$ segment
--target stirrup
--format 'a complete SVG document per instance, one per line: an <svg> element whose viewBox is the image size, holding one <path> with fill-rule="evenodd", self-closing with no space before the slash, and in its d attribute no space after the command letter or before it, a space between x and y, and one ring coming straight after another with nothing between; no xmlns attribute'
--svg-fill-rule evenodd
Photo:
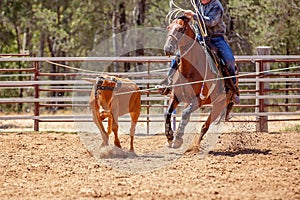
<svg viewBox="0 0 300 200"><path fill-rule="evenodd" d="M239 89L237 86L234 86L234 89L236 90L232 91L232 102L235 104L240 104L240 96L239 98L240 94Z"/></svg>
<svg viewBox="0 0 300 200"><path fill-rule="evenodd" d="M156 85L155 88L159 90L157 91L159 91L161 95L166 95L170 94L171 90L171 88L165 85Z"/></svg>
<svg viewBox="0 0 300 200"><path fill-rule="evenodd" d="M240 104L240 97L235 93L233 93L232 98L232 102L235 104Z"/></svg>
<svg viewBox="0 0 300 200"><path fill-rule="evenodd" d="M171 87L170 86L172 82L172 78L169 76L166 77L166 78L159 83L159 85L156 85L155 88L159 90L161 95L166 95L170 94L171 90Z"/></svg>

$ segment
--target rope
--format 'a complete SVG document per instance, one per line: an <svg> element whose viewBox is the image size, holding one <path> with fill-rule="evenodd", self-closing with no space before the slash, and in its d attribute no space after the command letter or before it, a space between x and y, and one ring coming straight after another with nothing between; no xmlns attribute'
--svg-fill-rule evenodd
<svg viewBox="0 0 300 200"><path fill-rule="evenodd" d="M117 73L112 73L104 72L100 73L97 71L82 69L74 67L69 66L67 65L61 64L54 62L50 61L46 61L47 63L52 64L57 66L66 68L71 69L77 71L87 72L96 74L115 75L128 75L128 74L132 75L137 74L135 75L142 74L146 74L150 73L148 71L136 72ZM153 70L150 72L159 72L166 71L170 68L165 68L163 69Z"/></svg>
<svg viewBox="0 0 300 200"><path fill-rule="evenodd" d="M191 50L196 43L197 39L195 38L193 41L193 42L190 46L186 51L183 51L185 52L181 55L179 56L183 57Z"/></svg>
<svg viewBox="0 0 300 200"><path fill-rule="evenodd" d="M237 77L235 78L251 75L258 75L264 73L271 72L275 72L287 70L292 69L296 69L300 68L300 66L293 66L295 67L290 67L278 69L271 70L259 72L255 72L242 75L231 76L205 80L197 81L181 84L177 84L166 86L169 87L177 87L182 86L195 84L199 83L203 83L211 81L224 80L228 78L230 78ZM57 63L50 61L45 61L47 62L61 67L65 67L71 69L79 71L91 72L99 74L99 72L90 70L82 69L80 69L73 67ZM135 91L132 91L120 93L115 94L117 95L121 95L133 93L138 92L147 92L157 90L161 88L154 87L152 88ZM153 70L156 71L164 71L169 69L170 68L165 68L167 69ZM149 73L147 72L138 72L141 73ZM110 75L110 73L107 73L107 75ZM128 74L127 72L126 74Z"/></svg>
<svg viewBox="0 0 300 200"><path fill-rule="evenodd" d="M233 76L223 77L212 79L203 80L186 83L170 85L165 88L169 88L182 86L195 84L199 83L203 83L213 81L223 80L235 77L237 78L245 76L253 75L257 75L269 72L275 72L287 70L292 69L296 69L300 68L300 66L293 66L295 67L290 67L278 69L270 70L259 72L255 72L241 75L237 75ZM155 88L143 89L145 90L132 91L120 93L115 94L117 95L121 95L133 93L138 92L146 92L154 90L157 90L161 88L159 88L153 87Z"/></svg>
<svg viewBox="0 0 300 200"><path fill-rule="evenodd" d="M207 31L203 17L203 13L200 13L195 1L193 0L191 0L191 3L196 13L197 21L197 22L199 26L202 37L206 37L207 35Z"/></svg>
<svg viewBox="0 0 300 200"><path fill-rule="evenodd" d="M62 67L78 71L87 72L92 73L99 74L99 72L91 70L81 69L73 67L66 65L61 64L54 62L50 61L46 61L47 63Z"/></svg>
<svg viewBox="0 0 300 200"><path fill-rule="evenodd" d="M203 79L205 79L202 81L205 81L207 76L208 68L207 70L208 66L208 63L209 65L208 60L208 55L207 48L204 48L206 58L206 62L205 67L206 65L205 70L205 75ZM206 97L203 95L204 86L204 83L203 82L200 93L200 98L203 99Z"/></svg>
<svg viewBox="0 0 300 200"><path fill-rule="evenodd" d="M191 10L184 9L178 6L174 1L175 0L170 0L169 3L169 5L172 10L166 15L166 19L167 19L169 24L171 23L173 16L175 19L178 15L188 11L189 11ZM197 8L195 11L197 12ZM192 3L193 0L191 0Z"/></svg>

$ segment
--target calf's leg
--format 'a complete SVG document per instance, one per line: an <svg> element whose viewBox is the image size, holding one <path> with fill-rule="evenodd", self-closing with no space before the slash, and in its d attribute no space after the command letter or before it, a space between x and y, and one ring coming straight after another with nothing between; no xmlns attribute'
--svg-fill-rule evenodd
<svg viewBox="0 0 300 200"><path fill-rule="evenodd" d="M133 141L134 141L135 130L138 119L140 114L139 111L137 112L132 112L130 113L131 119L130 135L130 151L134 151Z"/></svg>
<svg viewBox="0 0 300 200"><path fill-rule="evenodd" d="M114 133L115 139L114 137L114 142L115 146L119 147L120 148L121 148L120 139L119 141L118 134L118 125L117 120L119 119L115 119L113 116L112 130Z"/></svg>
<svg viewBox="0 0 300 200"><path fill-rule="evenodd" d="M93 119L96 125L100 131L103 141L101 145L101 146L105 146L108 145L108 136L104 128L102 121L103 120L101 116L100 115L99 110L100 108L95 98L94 99L94 95L91 95L91 98L89 103L92 111L93 117Z"/></svg>

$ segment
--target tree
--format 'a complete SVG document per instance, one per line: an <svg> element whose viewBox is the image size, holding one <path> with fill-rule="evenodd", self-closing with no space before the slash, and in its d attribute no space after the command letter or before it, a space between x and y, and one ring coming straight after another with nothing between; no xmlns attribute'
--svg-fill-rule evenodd
<svg viewBox="0 0 300 200"><path fill-rule="evenodd" d="M300 39L299 32L300 23L298 19L299 7L299 0L289 1L276 0L272 1L264 0L260 1L256 0L229 0L229 5L231 16L235 16L236 20L235 32L239 33L242 37L247 39L248 43L251 44L253 52L256 46L266 45L267 46L272 46L273 53L278 54L298 54L299 44Z"/></svg>

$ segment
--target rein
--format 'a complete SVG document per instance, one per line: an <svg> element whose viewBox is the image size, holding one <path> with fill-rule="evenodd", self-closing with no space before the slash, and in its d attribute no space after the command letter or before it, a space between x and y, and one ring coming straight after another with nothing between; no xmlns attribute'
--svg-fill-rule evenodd
<svg viewBox="0 0 300 200"><path fill-rule="evenodd" d="M171 38L175 39L176 43L178 43L181 39L181 37L179 41L173 34L168 34L168 37L173 37Z"/></svg>
<svg viewBox="0 0 300 200"><path fill-rule="evenodd" d="M193 47L196 43L197 40L196 37L195 37L193 42L186 51L184 51L181 55L181 57L184 57Z"/></svg>

